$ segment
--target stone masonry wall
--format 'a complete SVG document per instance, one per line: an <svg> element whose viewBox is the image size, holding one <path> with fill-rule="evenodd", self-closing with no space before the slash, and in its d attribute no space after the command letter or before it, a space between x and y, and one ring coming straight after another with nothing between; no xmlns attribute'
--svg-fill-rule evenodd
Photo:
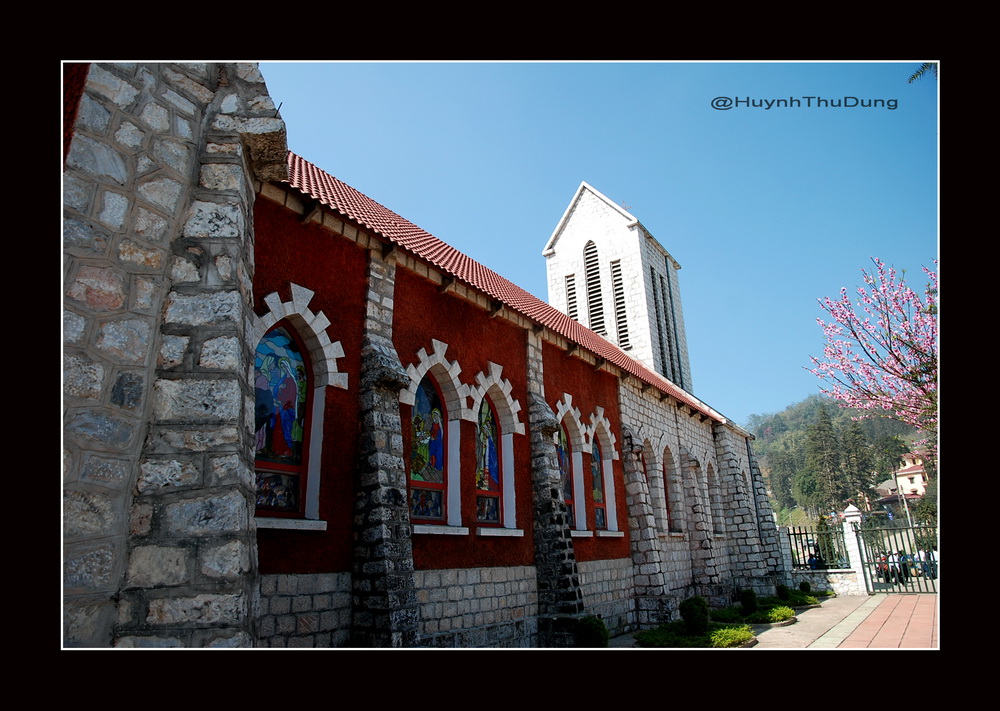
<svg viewBox="0 0 1000 711"><path fill-rule="evenodd" d="M367 310L362 347L362 363L360 380L361 424L354 524L355 555L353 577L352 647L411 647L417 642L418 613L413 574L412 527L410 523L398 393L409 384L409 378L401 364L392 342L396 263L394 258L384 260L377 250L369 251L368 273L369 285Z"/></svg>
<svg viewBox="0 0 1000 711"><path fill-rule="evenodd" d="M656 537L657 557L634 551L639 566L659 557L666 594L689 595L700 586L710 586L713 597L725 597L725 588L751 587L766 595L779 580L781 561L777 535L765 486L745 434L729 425L691 415L690 410L633 383L624 383L620 389L623 426L635 442L641 442L648 477L632 477L630 511L634 511L633 548L650 544L635 540L636 531L642 535L646 499L660 528ZM663 489L669 488L671 515L680 531L662 531L666 518ZM671 489L663 479L664 463L681 481L681 486Z"/></svg>
<svg viewBox="0 0 1000 711"><path fill-rule="evenodd" d="M421 623L418 646L442 648L522 647L533 647L538 645L538 599L534 567L530 566L499 567L416 571L415 576Z"/></svg>
<svg viewBox="0 0 1000 711"><path fill-rule="evenodd" d="M679 408L672 398L661 399L654 389L643 390L634 380L623 384L619 388L623 426L631 432L634 440L642 443L647 471L651 480L662 477L664 457L670 457L669 468L682 483L671 491L671 513L681 530L674 533L658 530L665 591L684 590L691 585L696 575L694 561L699 552L694 550L695 542L705 538L708 524L704 512L708 505L701 481L692 481L691 462L713 462L715 454L711 423L689 415L686 408ZM648 503L654 511L654 518L662 524L666 521L662 496L658 496ZM663 484L658 482L657 491L662 493Z"/></svg>
<svg viewBox="0 0 1000 711"><path fill-rule="evenodd" d="M351 575L347 573L297 574L262 575L260 581L259 647L318 648L346 647L349 642L351 618Z"/></svg>
<svg viewBox="0 0 1000 711"><path fill-rule="evenodd" d="M539 645L549 647L567 646L574 641L570 632L574 617L582 613L584 608L578 568L570 528L568 510L564 500L553 436L560 425L545 400L543 347L540 334L529 332L527 342L529 421L531 444L533 513L533 536L538 594L538 613L546 618L540 628Z"/></svg>
<svg viewBox="0 0 1000 711"><path fill-rule="evenodd" d="M247 423L248 400L246 322L252 276L252 181L284 176L285 133L255 64L93 64L90 69L64 171L64 643L68 646L250 646L253 642L252 608L255 588L256 555L252 529L253 487Z"/></svg>
<svg viewBox="0 0 1000 711"><path fill-rule="evenodd" d="M600 617L605 623L612 636L628 632L637 628L636 594L632 562L628 559L615 559L579 562L581 584L586 614Z"/></svg>

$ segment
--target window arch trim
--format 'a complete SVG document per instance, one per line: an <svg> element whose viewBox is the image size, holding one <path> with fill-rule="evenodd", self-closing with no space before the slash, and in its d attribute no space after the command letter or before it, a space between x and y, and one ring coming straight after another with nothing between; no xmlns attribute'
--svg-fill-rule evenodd
<svg viewBox="0 0 1000 711"><path fill-rule="evenodd" d="M410 385L399 392L399 403L415 406L417 390L425 376L431 375L437 388L445 410L446 472L446 493L445 498L446 512L444 526L452 530L430 524L419 524L418 533L435 532L462 532L461 491L462 480L461 461L461 421L472 419L468 403L470 387L459 380L461 368L457 361L449 361L446 356L448 344L432 338L432 349L429 354L424 347L417 352L417 361L407 366L406 371L410 379Z"/></svg>
<svg viewBox="0 0 1000 711"><path fill-rule="evenodd" d="M573 406L573 396L564 392L562 398L556 403L555 412L556 418L566 430L571 454L570 461L574 496L573 503L572 531L587 531L586 500L584 482L584 471L583 456L587 448L587 438L586 429L582 423L580 410Z"/></svg>
<svg viewBox="0 0 1000 711"><path fill-rule="evenodd" d="M260 316L253 314L249 337L254 349L266 333L283 320L290 324L304 344L312 370L312 403L310 415L308 455L304 518L295 519L264 516L257 519L258 528L289 528L326 530L326 522L319 519L320 470L322 458L324 417L326 396L325 387L348 389L348 374L339 371L337 361L345 355L341 342L332 340L326 331L332 324L322 311L314 312L308 307L315 292L294 283L289 283L290 300L284 302L276 291L263 298L267 311ZM250 364L248 377L252 377L254 366Z"/></svg>
<svg viewBox="0 0 1000 711"><path fill-rule="evenodd" d="M622 535L619 526L617 514L617 495L614 474L613 461L620 458L616 445L616 438L612 430L610 420L605 416L603 407L597 406L589 418L591 424L587 429L587 438L590 443L598 442L601 457L600 470L604 487L604 494L607 517L606 522L606 529L599 529L599 533L606 531L608 535ZM589 450L594 451L592 445Z"/></svg>
<svg viewBox="0 0 1000 711"><path fill-rule="evenodd" d="M470 387L471 411L478 427L478 413L483 400L489 393L489 401L493 404L499 425L499 429L502 505L501 510L502 523L500 527L516 535L522 535L516 521L516 489L514 475L514 434L525 434L525 425L520 420L521 403L512 396L513 387L509 380L502 378L502 366L489 361L487 371L480 371L475 377L476 385ZM479 535L496 535L490 533L490 528L484 527L479 530Z"/></svg>

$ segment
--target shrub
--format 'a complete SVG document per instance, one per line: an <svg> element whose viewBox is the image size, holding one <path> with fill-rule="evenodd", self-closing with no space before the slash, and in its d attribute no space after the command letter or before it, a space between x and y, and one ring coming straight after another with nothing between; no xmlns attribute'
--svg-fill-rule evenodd
<svg viewBox="0 0 1000 711"><path fill-rule="evenodd" d="M768 617L768 621L774 623L784 621L790 619L795 616L795 611L791 607L785 606L776 606L771 608L767 611Z"/></svg>
<svg viewBox="0 0 1000 711"><path fill-rule="evenodd" d="M726 627L714 630L710 635L711 647L716 648L726 648L739 646L748 642L754 638L753 630L747 625L737 627Z"/></svg>
<svg viewBox="0 0 1000 711"><path fill-rule="evenodd" d="M794 617L795 612L792 608L785 606L772 606L761 609L754 613L745 617L745 621L752 624L776 623L784 621Z"/></svg>
<svg viewBox="0 0 1000 711"><path fill-rule="evenodd" d="M790 596L790 591L788 587L782 584L776 585L776 596L781 600L787 601Z"/></svg>
<svg viewBox="0 0 1000 711"><path fill-rule="evenodd" d="M802 581L799 585L799 590L802 592L807 594L811 592L811 584L807 581Z"/></svg>
<svg viewBox="0 0 1000 711"><path fill-rule="evenodd" d="M743 622L743 617L739 610L733 607L729 607L721 610L710 610L710 618L712 622L726 623Z"/></svg>
<svg viewBox="0 0 1000 711"><path fill-rule="evenodd" d="M694 648L711 646L707 635L693 636L687 635L684 622L680 621L665 624L651 630L641 631L635 635L636 640L640 647L657 648Z"/></svg>
<svg viewBox="0 0 1000 711"><path fill-rule="evenodd" d="M745 589L741 591L740 597L742 608L742 614L745 616L750 615L756 612L758 608L757 596L754 590L750 589Z"/></svg>
<svg viewBox="0 0 1000 711"><path fill-rule="evenodd" d="M683 619L685 628L688 634L693 635L702 635L707 632L709 620L709 608L706 600L698 595L683 601L679 606L679 610Z"/></svg>
<svg viewBox="0 0 1000 711"><path fill-rule="evenodd" d="M641 631L635 635L639 647L656 648L722 648L739 646L753 639L752 629L747 624L727 625L713 623L705 633L698 635L691 635L687 633L684 621L663 624L652 630Z"/></svg>
<svg viewBox="0 0 1000 711"><path fill-rule="evenodd" d="M604 648L609 646L609 632L604 622L601 618L594 616L586 616L577 621L575 633L575 646L589 648Z"/></svg>

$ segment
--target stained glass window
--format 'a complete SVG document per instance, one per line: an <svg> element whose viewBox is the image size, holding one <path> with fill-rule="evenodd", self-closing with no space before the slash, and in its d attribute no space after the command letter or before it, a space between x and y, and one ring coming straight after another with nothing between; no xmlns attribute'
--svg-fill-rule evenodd
<svg viewBox="0 0 1000 711"><path fill-rule="evenodd" d="M607 520L605 494L603 475L603 467L600 447L595 436L592 447L591 468L593 487L592 491L595 513L595 529L607 529Z"/></svg>
<svg viewBox="0 0 1000 711"><path fill-rule="evenodd" d="M499 431L495 411L488 397L484 396L480 405L477 422L476 453L477 522L500 524L500 499L501 487L500 472Z"/></svg>
<svg viewBox="0 0 1000 711"><path fill-rule="evenodd" d="M254 380L255 396L255 436L256 506L263 512L301 513L304 488L309 389L309 366L298 338L291 329L279 325L266 333L256 348Z"/></svg>
<svg viewBox="0 0 1000 711"><path fill-rule="evenodd" d="M568 521L571 528L575 526L572 465L571 460L571 449L565 425L561 425L557 434L556 446L564 499L568 512Z"/></svg>
<svg viewBox="0 0 1000 711"><path fill-rule="evenodd" d="M425 376L418 386L412 414L412 433L409 472L410 487L409 491L411 516L420 519L443 521L445 508L445 411L435 384L430 376Z"/></svg>

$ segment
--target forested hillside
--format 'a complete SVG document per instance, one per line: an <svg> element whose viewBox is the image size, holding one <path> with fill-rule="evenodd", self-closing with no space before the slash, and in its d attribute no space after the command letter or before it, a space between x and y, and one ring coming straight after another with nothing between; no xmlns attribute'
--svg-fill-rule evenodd
<svg viewBox="0 0 1000 711"><path fill-rule="evenodd" d="M875 500L874 487L892 476L900 464L900 456L909 451L919 437L916 430L902 423L885 418L855 419L862 412L839 407L835 401L821 395L814 395L775 414L750 415L746 427L756 438L754 448L769 486L772 502L780 525L804 525L831 511L841 511L850 502L865 511L867 502Z"/></svg>

